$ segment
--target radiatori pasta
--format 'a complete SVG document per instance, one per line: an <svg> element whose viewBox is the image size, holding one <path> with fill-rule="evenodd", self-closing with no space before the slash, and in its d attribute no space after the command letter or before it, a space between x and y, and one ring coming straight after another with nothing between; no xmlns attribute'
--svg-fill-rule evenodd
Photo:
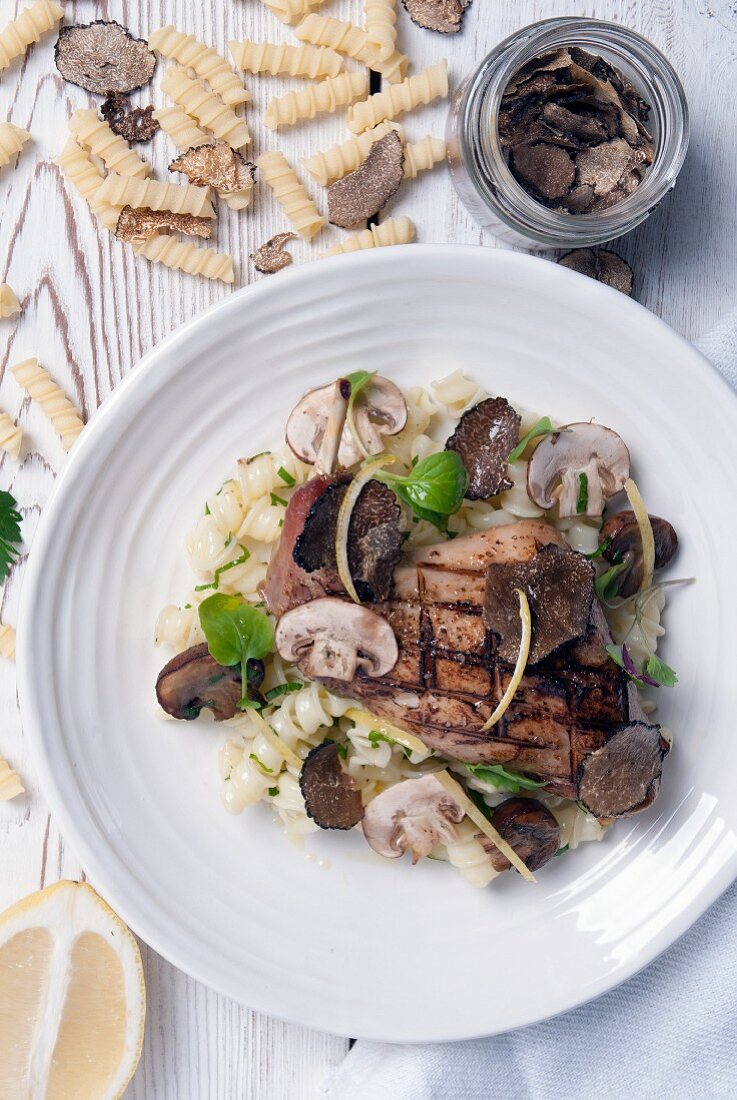
<svg viewBox="0 0 737 1100"><path fill-rule="evenodd" d="M40 367L36 358L31 358L12 367L11 371L18 382L40 406L60 436L65 451L69 451L84 428L84 423L70 400L61 388L56 384L47 371Z"/></svg>
<svg viewBox="0 0 737 1100"><path fill-rule="evenodd" d="M303 44L299 46L244 40L230 42L229 47L235 63L238 67L255 74L267 73L273 76L283 75L313 79L338 76L344 66L341 56L333 50L325 47Z"/></svg>
<svg viewBox="0 0 737 1100"><path fill-rule="evenodd" d="M330 113L352 102L366 93L369 78L365 72L341 73L335 77L304 86L283 96L272 98L268 104L264 118L264 123L269 129L276 130L281 126L290 126L301 120L311 119L320 113Z"/></svg>
<svg viewBox="0 0 737 1100"><path fill-rule="evenodd" d="M210 198L210 187L199 187L189 184L180 185L152 180L140 180L122 176L111 172L104 180L97 195L98 199L119 207L129 205L134 208L147 208L157 211L167 211L199 217L214 218L216 214Z"/></svg>
<svg viewBox="0 0 737 1100"><path fill-rule="evenodd" d="M408 217L398 217L344 238L341 242L322 253L322 257L328 257L376 247L382 247L410 243L415 237L415 226Z"/></svg>
<svg viewBox="0 0 737 1100"><path fill-rule="evenodd" d="M176 238L163 234L133 246L136 254L156 263L162 264L174 270L181 270L187 274L198 275L211 280L217 280L230 284L234 283L235 277L232 259L229 255L221 254L210 248L199 248L191 242L177 240Z"/></svg>
<svg viewBox="0 0 737 1100"><path fill-rule="evenodd" d="M0 123L0 168L4 167L19 153L30 138L29 132L8 122Z"/></svg>
<svg viewBox="0 0 737 1100"><path fill-rule="evenodd" d="M64 14L64 7L53 0L37 0L29 6L23 9L18 17L0 29L0 70L4 69L16 58L24 55L30 46L40 40L41 36L55 29Z"/></svg>
<svg viewBox="0 0 737 1100"><path fill-rule="evenodd" d="M379 73L392 84L401 81L406 73L409 61L406 56L394 51L385 58L380 57L375 47L371 44L365 31L350 23L313 13L307 16L295 29L295 33L301 40L312 44L331 48L367 65Z"/></svg>
<svg viewBox="0 0 737 1100"><path fill-rule="evenodd" d="M396 13L394 0L364 0L364 19L367 38L371 46L375 48L380 61L386 59L394 52L396 43Z"/></svg>
<svg viewBox="0 0 737 1100"><path fill-rule="evenodd" d="M19 458L23 435L21 427L15 424L13 420L6 414L0 411L0 449L4 450L14 461Z"/></svg>
<svg viewBox="0 0 737 1100"><path fill-rule="evenodd" d="M355 133L360 133L386 119L392 119L419 106L428 104L435 99L448 97L447 62L444 60L412 76L382 92L375 93L363 102L354 104L348 111L348 128Z"/></svg>
<svg viewBox="0 0 737 1100"><path fill-rule="evenodd" d="M231 107L250 101L250 95L225 59L213 48L199 42L194 35L187 35L178 31L172 24L153 31L149 37L149 47L166 58L177 61L181 65L192 70L201 78L207 81L215 93L217 93L225 104Z"/></svg>
<svg viewBox="0 0 737 1100"><path fill-rule="evenodd" d="M324 186L356 170L367 156L372 144L394 129L403 137L403 132L398 123L385 122L362 134L353 136L343 143L335 145L308 158L303 158L301 162L304 167L317 182Z"/></svg>
<svg viewBox="0 0 737 1100"><path fill-rule="evenodd" d="M5 319L13 317L21 312L21 306L17 296L9 284L3 282L0 286L0 318Z"/></svg>
<svg viewBox="0 0 737 1100"><path fill-rule="evenodd" d="M427 134L420 141L405 145L404 179L414 179L422 171L428 170L445 159L447 150L445 141Z"/></svg>
<svg viewBox="0 0 737 1100"><path fill-rule="evenodd" d="M262 0L265 6L279 19L285 23L293 23L312 9L321 6L327 0Z"/></svg>
<svg viewBox="0 0 737 1100"><path fill-rule="evenodd" d="M190 78L185 69L173 65L165 72L161 85L162 91L177 103L202 127L210 131L217 139L225 141L237 150L241 150L250 143L250 133L244 120L240 118L213 92L206 91L200 82Z"/></svg>
<svg viewBox="0 0 737 1100"><path fill-rule="evenodd" d="M264 153L256 162L263 179L273 191L275 196L295 229L306 239L311 239L324 227L325 221L308 195L293 169L281 152Z"/></svg>
<svg viewBox="0 0 737 1100"><path fill-rule="evenodd" d="M57 163L82 196L88 203L92 211L106 229L114 230L119 218L121 208L99 198L99 191L105 178L93 162L88 152L80 147L74 137L70 137L64 149L57 159Z"/></svg>
<svg viewBox="0 0 737 1100"><path fill-rule="evenodd" d="M5 759L0 756L0 802L8 801L24 793L25 789L17 772L13 770ZM0 655L4 655L2 647L2 635L0 634ZM0 624L0 633L4 629Z"/></svg>
<svg viewBox="0 0 737 1100"><path fill-rule="evenodd" d="M69 120L69 128L79 144L101 159L108 169L124 176L135 178L147 178L151 173L151 166L135 153L122 137L114 133L106 121L101 121L95 109L81 109L74 112Z"/></svg>

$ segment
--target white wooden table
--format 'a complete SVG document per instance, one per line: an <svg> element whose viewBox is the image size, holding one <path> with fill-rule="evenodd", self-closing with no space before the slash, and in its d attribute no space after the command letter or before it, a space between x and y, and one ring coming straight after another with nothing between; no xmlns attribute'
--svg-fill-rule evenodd
<svg viewBox="0 0 737 1100"><path fill-rule="evenodd" d="M60 443L36 408L28 408L7 367L33 354L65 385L88 416L148 349L178 325L233 290L149 265L98 227L81 199L64 183L53 160L66 139L66 120L73 109L93 103L85 92L62 81L53 64L53 39L48 39L0 76L0 116L32 131L33 143L0 177L0 281L9 281L24 301L20 323L0 322L0 407L21 418L27 438L21 465L0 459L0 487L12 489L24 514L25 549L32 544L35 524L64 460ZM473 0L462 35L448 38L420 30L399 10L399 46L410 55L414 71L446 56L453 82L458 81L491 46L526 23L562 14L594 15L624 23L644 33L668 55L684 82L693 117L691 149L676 191L640 229L616 246L635 267L636 298L689 337L703 331L734 303L737 269L735 175L737 123L733 102L737 68L737 17L732 0L601 0L596 4L573 0ZM142 1061L127 1096L175 1100L310 1097L327 1071L344 1057L349 1042L260 1016L207 990L143 947L150 1010ZM35 783L17 711L13 665L0 666L0 750L22 774L29 794L0 808L0 908L60 877L79 877L83 870L60 836ZM291 31L255 0L137 0L67 2L67 22L114 17L143 37L168 21L225 51L228 38L294 41ZM465 214L442 167L403 187L389 213L411 215L421 241L495 245ZM296 82L247 77L255 101L247 110L256 152L280 146L291 160L348 136L342 116L305 124L276 138L257 121L269 95L286 90ZM235 257L238 287L257 277L247 261L250 251L287 225L267 189L259 187L252 210L240 215L221 208L216 242ZM406 128L410 139L444 131L444 104L408 116ZM1 618L15 623L23 571L22 562L7 582L0 603ZM153 160L161 179L174 152L167 138L160 134L152 146L138 147ZM361 23L361 0L333 0L322 11ZM0 0L0 26L15 15L24 0ZM341 231L323 233L316 247L326 247ZM293 250L297 260L315 251L299 242Z"/></svg>

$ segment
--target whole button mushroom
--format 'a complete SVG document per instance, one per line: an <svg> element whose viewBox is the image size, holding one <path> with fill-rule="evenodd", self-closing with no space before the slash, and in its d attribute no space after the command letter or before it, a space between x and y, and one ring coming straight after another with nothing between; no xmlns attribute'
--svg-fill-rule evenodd
<svg viewBox="0 0 737 1100"><path fill-rule="evenodd" d="M504 840L508 842L530 871L536 871L552 858L560 846L560 831L558 823L552 813L538 801L532 798L516 797L507 800L496 807L490 820ZM512 866L502 853L485 838L481 836L480 841L489 854L494 869L501 872Z"/></svg>
<svg viewBox="0 0 737 1100"><path fill-rule="evenodd" d="M610 428L592 423L575 423L564 426L558 431L542 439L529 462L527 480L527 492L531 500L541 508L550 509L558 502L560 518L582 515L601 516L606 501L622 490L630 471L630 454L622 438Z"/></svg>
<svg viewBox="0 0 737 1100"><path fill-rule="evenodd" d="M210 655L207 644L203 643L189 648L171 659L160 672L156 684L157 699L163 710L174 718L188 720L196 719L202 709L210 709L216 721L232 718L239 710L238 705L243 695L240 666L230 667L222 666ZM261 661L251 660L249 664L249 693L263 681L264 669Z"/></svg>
<svg viewBox="0 0 737 1100"><path fill-rule="evenodd" d="M325 597L310 601L292 609L282 616L276 628L275 639L278 651L285 660L293 661L304 675L314 679L353 680L357 673L372 677L383 676L392 669L398 658L398 646L393 630L385 619L364 607L335 597Z"/></svg>
<svg viewBox="0 0 737 1100"><path fill-rule="evenodd" d="M427 856L437 844L452 841L457 836L454 826L464 819L464 810L449 794L433 774L418 779L406 780L388 788L371 801L366 808L362 823L364 834L370 846L381 855L394 859L409 851L414 864L423 856Z"/></svg>
<svg viewBox="0 0 737 1100"><path fill-rule="evenodd" d="M602 527L599 538L603 558L611 564L621 564L625 566L612 581L618 595L626 599L638 592L643 582L643 552L641 532L633 511L622 511L608 518ZM676 531L668 521L656 516L649 516L655 544L655 568L659 569L668 565L677 550L678 542Z"/></svg>

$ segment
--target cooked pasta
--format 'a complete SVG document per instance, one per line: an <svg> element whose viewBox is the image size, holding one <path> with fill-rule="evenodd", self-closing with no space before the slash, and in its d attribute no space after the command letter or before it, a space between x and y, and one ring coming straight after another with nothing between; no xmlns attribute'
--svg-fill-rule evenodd
<svg viewBox="0 0 737 1100"><path fill-rule="evenodd" d="M394 51L396 43L396 13L394 0L364 0L364 18L366 33L370 45L376 49L379 60L387 59Z"/></svg>
<svg viewBox="0 0 737 1100"><path fill-rule="evenodd" d="M524 460L519 460L508 464L507 477L512 483L512 488L499 494L500 506L517 519L537 518L544 516L544 510L537 506L529 497L527 491L527 472L528 462Z"/></svg>
<svg viewBox="0 0 737 1100"><path fill-rule="evenodd" d="M640 595L622 601L611 607L605 607L605 615L610 627L614 642L619 645L626 644L628 652L637 667L641 667L650 655L656 652L659 639L665 632L661 624L661 616L665 606L665 596L662 588L655 587Z"/></svg>
<svg viewBox="0 0 737 1100"><path fill-rule="evenodd" d="M487 886L499 873L493 868L490 857L478 838L479 834L478 828L469 818L464 818L462 822L454 827L457 839L445 844L448 861L461 872L462 876L470 885L480 888Z"/></svg>
<svg viewBox="0 0 737 1100"><path fill-rule="evenodd" d="M445 141L431 135L427 135L415 143L410 143L405 146L404 179L414 179L422 171L428 170L445 159L447 150Z"/></svg>
<svg viewBox="0 0 737 1100"><path fill-rule="evenodd" d="M399 218L389 219L383 223L349 236L339 243L322 253L321 257L328 257L376 247L382 247L410 243L415 237L415 226L409 218L404 216Z"/></svg>
<svg viewBox="0 0 737 1100"><path fill-rule="evenodd" d="M366 72L345 73L312 84L304 85L299 89L280 97L273 97L268 104L264 118L264 123L270 130L276 130L281 126L290 126L301 120L313 119L318 113L330 113L366 94L368 79Z"/></svg>
<svg viewBox="0 0 737 1100"><path fill-rule="evenodd" d="M30 138L29 132L8 122L0 123L0 168L4 167L19 153Z"/></svg>
<svg viewBox="0 0 737 1100"><path fill-rule="evenodd" d="M279 19L283 22L289 24L300 18L314 8L321 6L327 0L262 0L265 6Z"/></svg>
<svg viewBox="0 0 737 1100"><path fill-rule="evenodd" d="M64 449L68 452L84 428L84 423L70 400L61 388L56 384L47 371L40 366L34 357L15 365L11 370L19 385L27 391L32 399L38 403L60 436Z"/></svg>
<svg viewBox="0 0 737 1100"><path fill-rule="evenodd" d="M211 280L218 280L230 284L234 282L235 276L232 259L229 255L221 254L210 248L199 248L191 242L177 240L173 237L163 234L134 245L135 254L156 263L160 263L174 270L180 270L187 274L198 275Z"/></svg>
<svg viewBox="0 0 737 1100"><path fill-rule="evenodd" d="M465 411L482 400L487 396L486 392L460 370L456 370L443 378L431 383L431 387L434 398L440 405L444 406L449 416L458 417Z"/></svg>
<svg viewBox="0 0 737 1100"><path fill-rule="evenodd" d="M24 793L25 789L17 772L11 768L6 760L0 756L0 802L8 801ZM2 640L0 634L0 654L4 655L2 649ZM0 632L4 629L0 626Z"/></svg>
<svg viewBox="0 0 737 1100"><path fill-rule="evenodd" d="M225 141L237 150L241 150L250 143L250 134L246 124L218 95L205 89L199 81L193 80L188 76L186 70L180 67L172 66L165 72L161 85L162 91L182 107L200 126L209 131L218 139Z"/></svg>
<svg viewBox="0 0 737 1100"><path fill-rule="evenodd" d="M386 119L393 119L398 115L412 110L418 106L428 104L438 98L445 98L448 94L447 62L444 60L428 68L383 91L370 96L365 101L354 104L348 111L348 127L352 132L357 133L374 126Z"/></svg>
<svg viewBox="0 0 737 1100"><path fill-rule="evenodd" d="M119 207L129 205L135 209L144 208L181 214L187 214L197 217L215 218L216 214L210 198L210 188L186 184L182 185L151 180L141 180L123 176L111 172L104 180L97 195L98 199Z"/></svg>
<svg viewBox="0 0 737 1100"><path fill-rule="evenodd" d="M371 44L365 31L351 23L313 13L306 16L294 30L297 37L314 45L328 47L365 64L379 73L392 83L402 80L406 73L409 61L407 57L395 51L391 52L386 58L380 58L375 47Z"/></svg>
<svg viewBox="0 0 737 1100"><path fill-rule="evenodd" d="M15 316L21 312L21 306L17 296L9 284L3 282L0 286L0 318L5 319Z"/></svg>
<svg viewBox="0 0 737 1100"><path fill-rule="evenodd" d="M88 203L92 211L106 229L112 230L116 228L121 208L99 198L99 194L104 178L87 151L81 148L74 137L70 137L64 149L57 159L57 163L82 196Z"/></svg>
<svg viewBox="0 0 737 1100"><path fill-rule="evenodd" d="M0 411L0 449L4 450L14 461L19 458L23 434L21 427L15 424L13 420L6 414Z"/></svg>
<svg viewBox="0 0 737 1100"><path fill-rule="evenodd" d="M181 608L174 605L168 605L161 610L156 623L154 635L154 642L156 646L167 645L180 652L205 640L204 635L199 624L197 608L191 604Z"/></svg>
<svg viewBox="0 0 737 1100"><path fill-rule="evenodd" d="M314 237L325 226L325 218L320 215L314 203L307 194L296 173L281 152L264 153L257 161L263 179L273 191L284 212L298 233L307 239Z"/></svg>
<svg viewBox="0 0 737 1100"><path fill-rule="evenodd" d="M149 36L149 47L161 55L195 72L197 76L205 80L227 106L232 107L249 101L251 96L226 60L214 49L198 41L195 35L187 35L178 31L173 25L168 25L152 32Z"/></svg>
<svg viewBox="0 0 737 1100"><path fill-rule="evenodd" d="M313 79L336 76L342 71L343 61L339 54L329 48L304 44L299 46L245 40L229 42L229 47L235 63L240 68L255 74L267 73L273 76L283 75Z"/></svg>
<svg viewBox="0 0 737 1100"><path fill-rule="evenodd" d="M79 144L101 159L107 168L121 175L136 178L147 178L151 173L151 167L128 144L121 136L114 133L106 121L99 119L96 109L81 109L74 112L69 120L69 128Z"/></svg>
<svg viewBox="0 0 737 1100"><path fill-rule="evenodd" d="M353 136L343 143L335 145L308 158L303 158L301 163L311 176L324 187L356 170L367 156L373 143L394 129L403 137L402 129L398 124L388 121L361 134Z"/></svg>
<svg viewBox="0 0 737 1100"><path fill-rule="evenodd" d="M41 36L55 30L64 14L64 7L53 0L37 0L32 4L23 10L17 18L4 26L0 31L0 70L5 69L15 58L25 55L29 47L40 40Z"/></svg>

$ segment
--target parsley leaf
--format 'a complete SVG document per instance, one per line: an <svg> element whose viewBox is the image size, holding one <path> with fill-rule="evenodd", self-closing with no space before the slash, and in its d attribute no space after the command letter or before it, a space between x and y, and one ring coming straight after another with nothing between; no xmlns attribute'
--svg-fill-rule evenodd
<svg viewBox="0 0 737 1100"><path fill-rule="evenodd" d="M643 667L643 673L663 686L670 687L675 685L678 681L677 674L672 668L662 661L654 654L650 654Z"/></svg>
<svg viewBox="0 0 737 1100"><path fill-rule="evenodd" d="M210 654L217 663L230 667L240 663L243 695L239 705L242 710L258 704L248 697L248 661L252 659L263 659L273 650L274 635L271 623L267 616L249 605L239 597L217 593L205 599L199 607L199 620L206 638Z"/></svg>
<svg viewBox="0 0 737 1100"><path fill-rule="evenodd" d="M368 739L373 748L378 748L379 742L385 742L392 746L401 748L408 760L411 756L411 751L407 746L403 745L383 732L378 730L371 730L368 735Z"/></svg>
<svg viewBox="0 0 737 1100"><path fill-rule="evenodd" d="M527 445L535 438L553 433L555 430L549 417L546 416L541 418L519 441L519 442L509 455L507 461L511 463L521 458Z"/></svg>
<svg viewBox="0 0 737 1100"><path fill-rule="evenodd" d="M279 787L271 787L269 788L268 789L268 794L272 797L276 797L279 793Z"/></svg>
<svg viewBox="0 0 737 1100"><path fill-rule="evenodd" d="M588 506L588 477L586 473L580 471L579 476L579 487L576 508L577 515L585 513Z"/></svg>
<svg viewBox="0 0 737 1100"><path fill-rule="evenodd" d="M517 793L521 790L533 790L545 786L545 781L537 781L521 774L509 771L501 765L466 764L466 769L479 779L501 789Z"/></svg>
<svg viewBox="0 0 737 1100"><path fill-rule="evenodd" d="M0 582L6 578L19 553L17 546L22 540L20 526L22 518L17 509L17 503L11 494L6 491L0 491Z"/></svg>

